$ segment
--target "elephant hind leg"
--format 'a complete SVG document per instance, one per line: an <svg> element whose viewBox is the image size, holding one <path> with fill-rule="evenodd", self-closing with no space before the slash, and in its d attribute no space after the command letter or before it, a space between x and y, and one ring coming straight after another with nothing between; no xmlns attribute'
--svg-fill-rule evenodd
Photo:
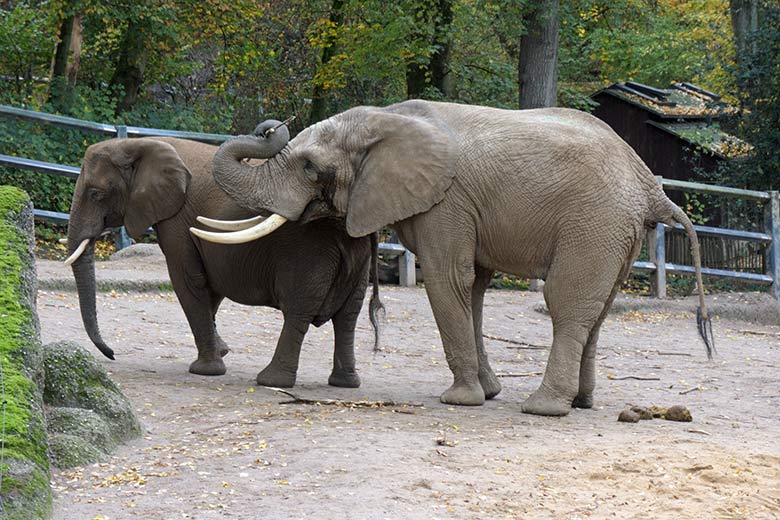
<svg viewBox="0 0 780 520"><path fill-rule="evenodd" d="M277 346L271 361L257 376L256 380L259 385L283 388L289 388L295 385L302 342L312 319L285 315L283 328L277 343Z"/></svg>
<svg viewBox="0 0 780 520"><path fill-rule="evenodd" d="M484 295L492 277L494 271L477 266L475 270L475 279L472 291L471 303L472 307L472 315L479 367L478 378L484 392L485 399L491 399L498 395L502 389L501 384L490 366L487 354L484 345L484 339L482 333L483 310Z"/></svg>
<svg viewBox="0 0 780 520"><path fill-rule="evenodd" d="M623 267L623 255L614 260L609 257L590 261L580 256L576 265L560 261L551 266L544 289L544 294L553 322L553 342L544 376L541 385L522 405L523 412L532 414L560 416L568 414L575 400L586 405L586 393L592 396L593 384L593 363L599 326L614 295L615 285ZM584 366L586 379L581 393L580 376ZM582 393L582 399L577 398Z"/></svg>
<svg viewBox="0 0 780 520"><path fill-rule="evenodd" d="M572 407L588 409L593 407L593 392L595 388L595 359L600 328L608 313L621 285L629 275L633 264L641 249L641 241L637 241L632 250L612 288L610 295L605 304L601 314L591 330L583 351L580 369L578 393L572 403Z"/></svg>
<svg viewBox="0 0 780 520"><path fill-rule="evenodd" d="M334 337L335 343L334 348L333 369L327 383L332 386L350 388L359 388L361 381L356 370L354 348L355 328L363 303L367 284L367 280L358 285L345 303L333 317Z"/></svg>

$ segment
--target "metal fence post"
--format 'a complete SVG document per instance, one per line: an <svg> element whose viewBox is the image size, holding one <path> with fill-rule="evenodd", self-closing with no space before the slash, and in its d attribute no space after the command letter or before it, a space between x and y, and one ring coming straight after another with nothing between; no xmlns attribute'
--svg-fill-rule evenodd
<svg viewBox="0 0 780 520"><path fill-rule="evenodd" d="M132 243L131 239L127 233L125 227L123 226L114 232L114 238L116 252L128 247L133 244ZM127 126L123 125L116 125L117 138L127 138L128 136Z"/></svg>
<svg viewBox="0 0 780 520"><path fill-rule="evenodd" d="M771 276L773 280L771 287L772 296L776 299L780 299L780 198L777 191L769 191L770 197L765 206L764 213L764 220L765 232L772 237L772 242L767 245L767 263L768 270L767 275Z"/></svg>
<svg viewBox="0 0 780 520"><path fill-rule="evenodd" d="M648 253L651 262L655 264L655 269L651 277L651 290L655 297L660 298L666 298L667 294L666 279L665 235L665 228L663 223L657 223L655 230L649 232L650 238L648 241Z"/></svg>
<svg viewBox="0 0 780 520"><path fill-rule="evenodd" d="M398 260L399 266L399 285L407 287L416 287L416 263L415 256L411 251L407 250L399 256Z"/></svg>

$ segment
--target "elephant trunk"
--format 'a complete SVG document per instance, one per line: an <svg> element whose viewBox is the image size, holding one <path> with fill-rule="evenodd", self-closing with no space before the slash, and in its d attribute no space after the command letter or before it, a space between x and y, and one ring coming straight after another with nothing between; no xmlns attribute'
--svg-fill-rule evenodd
<svg viewBox="0 0 780 520"><path fill-rule="evenodd" d="M263 131L264 127L272 128L277 122L267 121L259 126L255 131L259 136L240 136L230 139L221 145L213 158L213 173L216 183L241 206L259 213L273 207L276 176L270 174L274 171L284 171L283 164L277 165L272 164L280 161L284 163L286 153L279 154L289 141L289 134L286 127L282 126L266 136ZM241 161L246 158L267 159L274 157L274 161L268 161L257 168Z"/></svg>
<svg viewBox="0 0 780 520"><path fill-rule="evenodd" d="M96 307L96 284L94 258L94 248L95 240L91 239L87 247L81 255L71 266L75 278L82 319L85 329L89 337L98 349L108 358L114 360L114 352L102 339L98 325ZM69 249L74 250L78 242L69 240Z"/></svg>

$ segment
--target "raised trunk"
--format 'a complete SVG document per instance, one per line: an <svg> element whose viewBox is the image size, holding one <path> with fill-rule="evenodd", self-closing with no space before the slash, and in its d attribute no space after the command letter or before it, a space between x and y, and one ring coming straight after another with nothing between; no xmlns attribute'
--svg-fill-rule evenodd
<svg viewBox="0 0 780 520"><path fill-rule="evenodd" d="M94 262L94 239L81 256L71 265L76 284L83 324L88 335L97 348L109 359L114 359L114 352L102 339L98 325L96 309L96 284ZM78 245L77 241L69 239L68 246L71 254Z"/></svg>
<svg viewBox="0 0 780 520"><path fill-rule="evenodd" d="M286 153L278 153L287 145L289 134L284 126L268 137L239 136L226 141L217 151L213 160L213 176L218 185L241 206L259 213L264 210L278 212L275 203L283 184L281 176L285 169ZM248 158L259 159L272 158L259 166L251 166L241 160ZM281 212L282 216L289 217Z"/></svg>

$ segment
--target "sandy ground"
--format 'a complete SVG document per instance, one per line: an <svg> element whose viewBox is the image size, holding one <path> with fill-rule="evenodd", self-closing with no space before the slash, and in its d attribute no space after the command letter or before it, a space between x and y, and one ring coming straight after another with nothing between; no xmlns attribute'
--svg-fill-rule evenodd
<svg viewBox="0 0 780 520"><path fill-rule="evenodd" d="M382 353L371 353L372 332L364 311L357 329L358 365L363 384L358 390L330 388L326 383L332 360L332 327L311 328L304 344L296 395L306 399L385 400L410 404L375 408L288 404L289 397L255 385L254 376L269 359L282 323L278 311L225 303L216 320L223 337L232 348L225 377L207 378L186 373L195 355L191 334L173 293L103 293L98 296L99 316L105 339L117 352L117 361L101 361L133 402L145 430L143 437L121 448L109 461L54 473L55 519L235 519L596 518L780 518L780 327L722 319L714 323L718 355L709 363L695 329L692 300L610 316L601 333L595 409L574 411L564 419L522 415L519 404L539 384L551 341L549 318L536 310L543 300L538 293L490 291L486 299L485 334L526 344L486 339L487 349L505 387L498 398L480 407L449 407L437 399L451 381L424 290L382 286L387 311ZM39 290L38 303L44 343L69 338L93 348L82 328L75 294L54 289ZM628 404L687 405L694 422L644 421L634 424L615 422L620 411Z"/></svg>

